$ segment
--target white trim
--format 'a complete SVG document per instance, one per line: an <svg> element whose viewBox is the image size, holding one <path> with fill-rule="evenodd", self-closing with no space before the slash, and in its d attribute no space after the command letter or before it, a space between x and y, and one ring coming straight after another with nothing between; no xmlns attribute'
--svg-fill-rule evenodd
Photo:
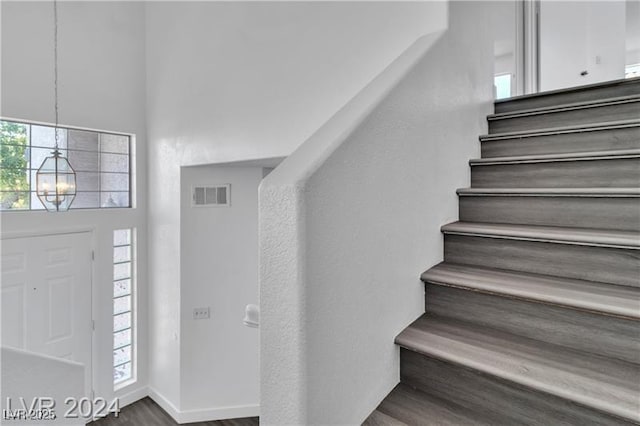
<svg viewBox="0 0 640 426"><path fill-rule="evenodd" d="M95 233L96 229L95 227L83 227L79 228L63 228L55 230L26 231L14 231L4 232L0 233L0 240L10 239L31 238L50 236L64 235L86 233ZM95 250L95 246L91 248Z"/></svg>
<svg viewBox="0 0 640 426"><path fill-rule="evenodd" d="M231 419L237 418L254 417L259 416L259 405L245 405L243 406L237 406L202 409L183 411L179 413L179 417L176 421L180 424L204 421L209 421Z"/></svg>
<svg viewBox="0 0 640 426"><path fill-rule="evenodd" d="M252 417L259 416L260 409L260 405L248 405L200 409L181 411L172 403L166 398L151 387L148 387L148 396L153 400L173 418L178 424L182 424L203 421L211 421L237 418Z"/></svg>
<svg viewBox="0 0 640 426"><path fill-rule="evenodd" d="M525 0L521 0L515 4L516 8L515 25L516 32L515 37L515 71L513 81L512 96L519 96L525 93L524 73L525 65L524 54L525 40L524 41L525 27Z"/></svg>
<svg viewBox="0 0 640 426"><path fill-rule="evenodd" d="M180 411L166 398L149 385L148 388L148 396L155 402L165 411L177 422L180 414Z"/></svg>
<svg viewBox="0 0 640 426"><path fill-rule="evenodd" d="M539 81L540 77L539 68L539 34L540 4L539 0L523 0L524 4L523 17L523 60L524 94L537 93L539 90Z"/></svg>
<svg viewBox="0 0 640 426"><path fill-rule="evenodd" d="M66 125L62 123L55 124L55 123L39 121L25 119L19 118L14 118L0 115L0 121L8 121L22 124L26 124L40 126L55 127L69 129L73 130L88 131L110 134L121 136L135 136L135 134L126 132L118 131L114 131L91 128L70 125Z"/></svg>
<svg viewBox="0 0 640 426"><path fill-rule="evenodd" d="M147 386L142 386L138 388L125 393L121 395L116 395L120 402L120 408L124 407L144 398L149 395L149 391Z"/></svg>

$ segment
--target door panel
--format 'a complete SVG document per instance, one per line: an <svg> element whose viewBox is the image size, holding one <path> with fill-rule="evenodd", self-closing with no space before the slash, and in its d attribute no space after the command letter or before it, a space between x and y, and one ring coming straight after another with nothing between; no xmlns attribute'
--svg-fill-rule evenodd
<svg viewBox="0 0 640 426"><path fill-rule="evenodd" d="M85 365L87 393L91 388L91 342L92 332L91 299L91 233L75 233L69 234L10 239L3 239L2 245L2 345L15 347L38 353L80 362Z"/></svg>

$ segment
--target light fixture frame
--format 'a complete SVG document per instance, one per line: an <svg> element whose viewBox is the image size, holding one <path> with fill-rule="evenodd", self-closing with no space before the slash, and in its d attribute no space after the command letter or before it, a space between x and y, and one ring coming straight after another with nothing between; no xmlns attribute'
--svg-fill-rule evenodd
<svg viewBox="0 0 640 426"><path fill-rule="evenodd" d="M42 204L48 211L53 212L67 211L71 205L77 194L76 175L75 171L67 159L61 154L60 150L56 147L50 156L46 157L36 173L36 194Z"/></svg>

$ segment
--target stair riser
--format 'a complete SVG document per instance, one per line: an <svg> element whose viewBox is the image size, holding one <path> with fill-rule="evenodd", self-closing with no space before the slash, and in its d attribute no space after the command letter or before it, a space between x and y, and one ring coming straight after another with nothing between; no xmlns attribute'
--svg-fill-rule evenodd
<svg viewBox="0 0 640 426"><path fill-rule="evenodd" d="M543 114L527 115L508 118L492 119L488 121L489 134L506 132L523 131L545 129L556 127L588 124L613 121L636 119L640 116L640 102L629 102L625 103L613 104L578 109L559 111Z"/></svg>
<svg viewBox="0 0 640 426"><path fill-rule="evenodd" d="M603 197L599 198L589 197L488 196L459 196L459 216L461 221L552 226L594 228L617 230L635 230L640 229L640 198L624 197Z"/></svg>
<svg viewBox="0 0 640 426"><path fill-rule="evenodd" d="M566 153L634 149L640 148L640 127L621 128L575 133L568 133L551 135L533 136L521 138L517 137L482 141L481 148L482 158L488 158L506 156L513 156Z"/></svg>
<svg viewBox="0 0 640 426"><path fill-rule="evenodd" d="M600 355L636 363L640 363L640 321L593 313L569 308L505 297L457 288L431 284L426 285L426 313L466 321L472 318L476 324L501 330L522 336Z"/></svg>
<svg viewBox="0 0 640 426"><path fill-rule="evenodd" d="M504 418L504 425L529 425L533 426L546 425L627 425L632 424L601 412L569 402L561 398L528 389L515 384L456 365L418 354L401 348L401 381L426 393L448 400L481 413L487 413Z"/></svg>
<svg viewBox="0 0 640 426"><path fill-rule="evenodd" d="M581 102L602 100L603 99L640 94L640 82L633 80L627 80L617 84L601 87L579 90L563 93L551 94L544 96L540 96L502 102L496 102L495 109L495 113L504 113L551 106Z"/></svg>
<svg viewBox="0 0 640 426"><path fill-rule="evenodd" d="M596 247L576 245L472 236L445 234L444 257L446 262L477 266L535 273L622 285L640 287L640 250L604 247Z"/></svg>
<svg viewBox="0 0 640 426"><path fill-rule="evenodd" d="M640 158L620 158L618 159L570 161L527 163L479 165L473 165L471 171L471 179L472 187L479 188L505 188L518 187L529 188L533 187L544 188L557 188L561 187L570 188L599 187L637 187L640 176Z"/></svg>

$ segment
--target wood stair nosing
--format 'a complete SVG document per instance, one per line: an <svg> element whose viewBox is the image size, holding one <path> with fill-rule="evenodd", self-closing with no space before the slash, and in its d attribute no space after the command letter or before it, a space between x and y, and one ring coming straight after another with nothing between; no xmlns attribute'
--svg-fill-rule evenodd
<svg viewBox="0 0 640 426"><path fill-rule="evenodd" d="M444 234L518 240L588 246L618 248L640 250L640 232L592 229L588 228L576 228L529 225L495 224L489 223L454 222L443 226L441 230Z"/></svg>
<svg viewBox="0 0 640 426"><path fill-rule="evenodd" d="M630 120L623 120L597 123L573 125L554 127L532 130L513 131L498 133L486 134L479 136L480 142L488 142L505 139L515 139L532 138L544 136L559 135L571 133L582 133L631 128L635 128L640 127L640 119L632 119Z"/></svg>
<svg viewBox="0 0 640 426"><path fill-rule="evenodd" d="M640 102L640 95L635 94L620 96L611 98L583 101L564 104L547 106L509 112L491 114L487 116L487 121L493 121L513 118L547 114L584 109L597 108L605 106L617 105Z"/></svg>
<svg viewBox="0 0 640 426"><path fill-rule="evenodd" d="M497 157L474 159L469 160L470 166L501 165L516 164L546 163L551 162L585 161L602 160L612 160L636 158L640 158L640 149L627 149L625 150L619 150L565 153L559 154L535 155L531 155L504 157Z"/></svg>
<svg viewBox="0 0 640 426"><path fill-rule="evenodd" d="M406 425L417 426L421 425L460 426L488 426L497 424L495 417L475 412L453 401L440 398L435 395L427 394L413 387L400 382L362 425L369 426L397 426Z"/></svg>
<svg viewBox="0 0 640 426"><path fill-rule="evenodd" d="M424 315L404 330L396 339L397 345L423 355L440 359L503 379L589 407L636 422L640 422L640 371L637 365L622 361L617 361L498 331L475 326L471 324Z"/></svg>
<svg viewBox="0 0 640 426"><path fill-rule="evenodd" d="M547 91L522 95L504 99L496 100L494 104L496 112L508 112L552 105L557 105L597 99L603 99L640 93L640 78L636 77L616 80Z"/></svg>
<svg viewBox="0 0 640 426"><path fill-rule="evenodd" d="M617 188L598 187L596 188L461 188L457 189L458 196L503 196L526 197L575 197L598 198L640 198L640 188L627 187Z"/></svg>
<svg viewBox="0 0 640 426"><path fill-rule="evenodd" d="M492 115L487 118L489 134L529 130L532 131L569 125L577 126L590 124L596 122L616 121L637 119L640 114L640 94L629 97L569 105L554 106L522 111Z"/></svg>
<svg viewBox="0 0 640 426"><path fill-rule="evenodd" d="M516 272L462 265L448 264L443 262L424 272L421 276L422 281L437 285L450 286L509 297L519 298L524 300L550 304L602 314L632 319L640 319L640 289L603 283L520 272Z"/></svg>

